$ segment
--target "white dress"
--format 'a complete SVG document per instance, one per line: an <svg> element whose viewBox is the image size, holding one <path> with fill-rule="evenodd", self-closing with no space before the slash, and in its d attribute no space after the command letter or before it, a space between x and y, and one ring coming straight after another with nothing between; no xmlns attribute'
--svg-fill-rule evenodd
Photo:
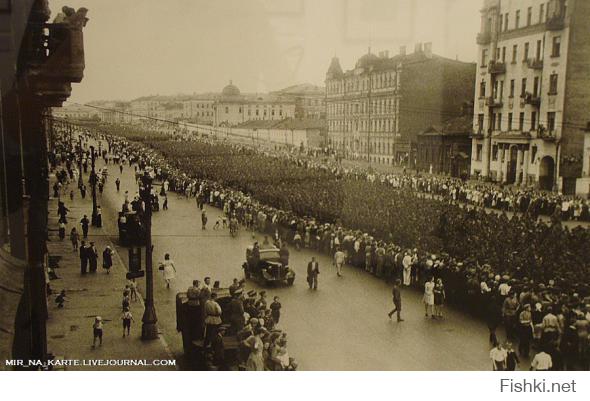
<svg viewBox="0 0 590 401"><path fill-rule="evenodd" d="M425 288L423 300L425 304L430 305L434 305L434 292L433 292L435 284L433 282L429 281L425 283Z"/></svg>
<svg viewBox="0 0 590 401"><path fill-rule="evenodd" d="M165 280L170 280L175 278L176 276L176 272L175 268L174 263L172 260L168 260L163 262L163 264L164 268L163 273Z"/></svg>

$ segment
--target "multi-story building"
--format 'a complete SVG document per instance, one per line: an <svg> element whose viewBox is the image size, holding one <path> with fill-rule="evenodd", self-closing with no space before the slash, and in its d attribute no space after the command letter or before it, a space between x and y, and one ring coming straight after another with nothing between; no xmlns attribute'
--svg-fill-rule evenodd
<svg viewBox="0 0 590 401"><path fill-rule="evenodd" d="M241 94L240 89L231 82L225 87L224 87L221 94L215 101L215 110L214 126L231 126L239 124L249 120L279 120L295 117L295 100L284 98L280 96L263 94L259 95L245 95Z"/></svg>
<svg viewBox="0 0 590 401"><path fill-rule="evenodd" d="M191 122L208 125L212 125L214 121L215 111L215 100L216 96L213 94L203 94L201 95L192 95L182 99L183 109L182 117Z"/></svg>
<svg viewBox="0 0 590 401"><path fill-rule="evenodd" d="M409 162L410 167L414 165L415 155L411 155L412 144L416 142L416 135L429 125L441 124L450 118L459 116L464 102L472 99L474 90L472 81L475 73L475 65L434 55L430 43L419 43L412 54L406 54L405 47L400 48L400 54L390 58L387 52L376 55L370 52L359 59L354 69L343 72L338 59L333 58L326 76L328 135L331 147L346 157L363 159L378 163L391 165Z"/></svg>
<svg viewBox="0 0 590 401"><path fill-rule="evenodd" d="M287 99L291 99L295 101L295 119L326 119L326 104L325 99L326 93L324 88L310 84L301 84L299 85L294 85L272 93Z"/></svg>
<svg viewBox="0 0 590 401"><path fill-rule="evenodd" d="M481 11L481 31L477 37L478 49L471 171L472 175L487 177L493 181L524 186L532 186L546 190L559 189L568 194L576 193L576 182L582 173L582 158L585 122L590 119L590 39L590 2L586 0L486 0Z"/></svg>

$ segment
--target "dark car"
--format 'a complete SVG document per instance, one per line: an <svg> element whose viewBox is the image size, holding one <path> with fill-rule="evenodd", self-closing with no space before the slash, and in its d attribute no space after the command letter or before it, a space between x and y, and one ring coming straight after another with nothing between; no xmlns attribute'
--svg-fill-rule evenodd
<svg viewBox="0 0 590 401"><path fill-rule="evenodd" d="M263 248L259 250L260 258L255 258L253 250L253 246L249 246L246 250L246 261L243 265L244 273L246 279L252 279L266 285L270 285L277 282L285 282L289 285L293 285L295 277L295 272L290 268L282 263L278 249L274 247Z"/></svg>

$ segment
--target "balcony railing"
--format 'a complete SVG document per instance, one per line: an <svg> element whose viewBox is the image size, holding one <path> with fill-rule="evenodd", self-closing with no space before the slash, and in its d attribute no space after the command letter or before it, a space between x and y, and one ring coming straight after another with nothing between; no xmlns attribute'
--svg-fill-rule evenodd
<svg viewBox="0 0 590 401"><path fill-rule="evenodd" d="M494 108L501 107L503 106L503 102L500 100L496 99L492 97L488 97L485 102L486 106Z"/></svg>
<svg viewBox="0 0 590 401"><path fill-rule="evenodd" d="M487 45L491 43L491 41L492 37L491 32L487 31L488 32L482 32L477 34L477 38L476 41L478 45Z"/></svg>
<svg viewBox="0 0 590 401"><path fill-rule="evenodd" d="M543 68L543 60L537 59L528 59L527 62L529 68L531 69L538 70L542 70Z"/></svg>
<svg viewBox="0 0 590 401"><path fill-rule="evenodd" d="M550 31L556 31L564 29L565 25L565 19L563 15L555 15L546 20L546 29Z"/></svg>
<svg viewBox="0 0 590 401"><path fill-rule="evenodd" d="M495 75L501 74L505 74L506 72L506 64L503 62L495 61L491 61L493 62L490 62L488 70L490 74Z"/></svg>
<svg viewBox="0 0 590 401"><path fill-rule="evenodd" d="M527 92L524 97L524 103L527 104L537 107L540 107L541 102L541 98L537 95L530 93Z"/></svg>

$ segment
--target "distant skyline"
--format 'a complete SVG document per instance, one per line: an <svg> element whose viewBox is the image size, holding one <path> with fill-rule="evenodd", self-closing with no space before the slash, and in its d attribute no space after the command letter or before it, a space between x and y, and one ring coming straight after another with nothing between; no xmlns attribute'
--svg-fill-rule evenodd
<svg viewBox="0 0 590 401"><path fill-rule="evenodd" d="M244 92L267 92L302 83L324 85L325 74L333 56L339 56L343 70L352 69L357 59L371 48L372 54L387 50L390 56L397 54L400 46L405 45L410 54L416 42L432 42L434 53L450 58L473 62L477 58L475 38L480 26L481 0L157 0L49 0L53 18L64 5L88 8L88 24L84 31L86 64L84 81L74 85L70 103L86 103L93 100L129 100L143 96L219 92L230 80Z"/></svg>

